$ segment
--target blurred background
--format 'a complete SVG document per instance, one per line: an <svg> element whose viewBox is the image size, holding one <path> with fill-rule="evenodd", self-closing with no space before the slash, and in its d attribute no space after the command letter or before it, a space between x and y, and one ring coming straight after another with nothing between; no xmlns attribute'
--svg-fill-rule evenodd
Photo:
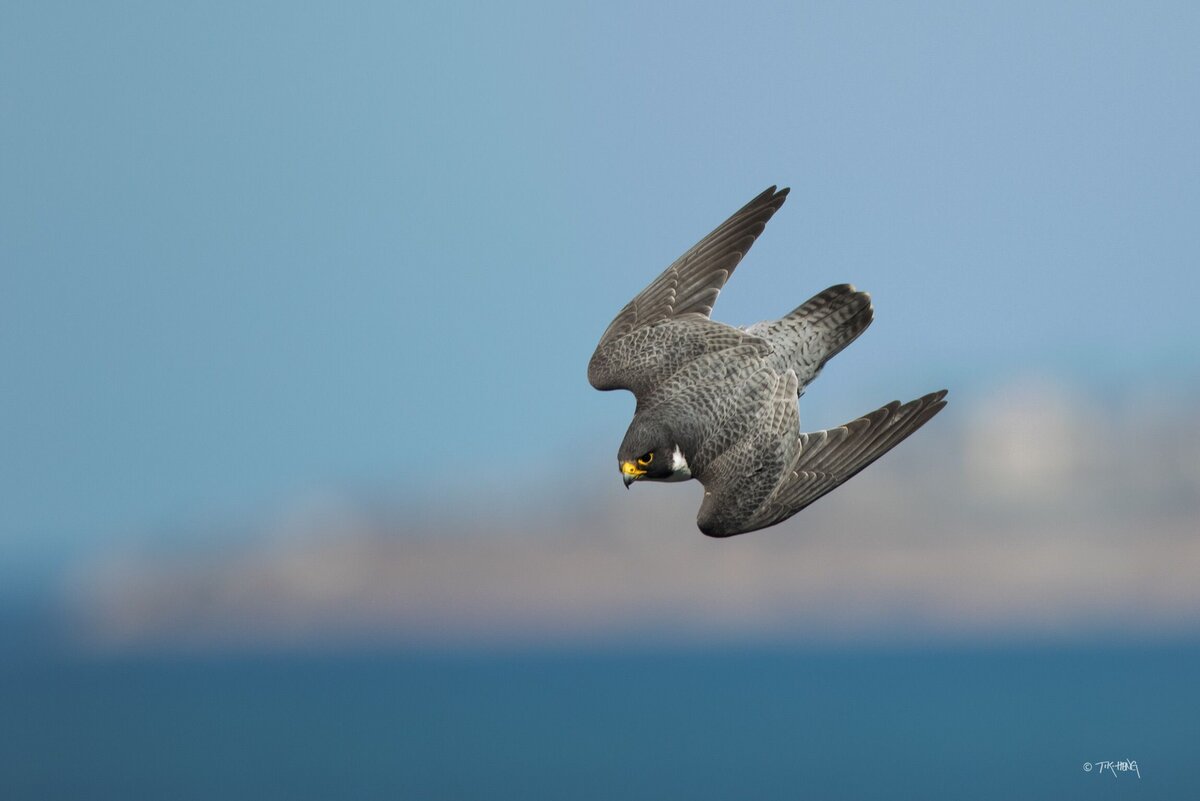
<svg viewBox="0 0 1200 801"><path fill-rule="evenodd" d="M0 8L0 792L6 798L728 798L1179 798L1200 796L1192 746L1200 732L1200 320L1193 307L1200 290L1200 9L1192 3L820 4L175 4L42 2ZM668 263L768 184L793 191L721 298L714 316L736 325L779 316L828 285L849 281L873 294L877 321L810 386L800 409L805 431L837 425L886 403L949 387L948 410L862 475L782 526L725 541L706 540L694 527L699 485L622 487L613 457L634 407L628 393L595 393L585 381L587 358L614 313ZM1138 770L1100 769L1102 761L1134 760Z"/></svg>

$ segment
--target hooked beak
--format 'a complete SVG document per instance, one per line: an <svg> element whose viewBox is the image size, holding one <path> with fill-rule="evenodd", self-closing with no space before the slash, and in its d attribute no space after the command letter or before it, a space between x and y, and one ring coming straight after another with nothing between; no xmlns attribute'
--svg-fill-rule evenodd
<svg viewBox="0 0 1200 801"><path fill-rule="evenodd" d="M631 484L648 471L638 468L633 462L626 461L621 463L620 469L622 474L624 485L628 489Z"/></svg>

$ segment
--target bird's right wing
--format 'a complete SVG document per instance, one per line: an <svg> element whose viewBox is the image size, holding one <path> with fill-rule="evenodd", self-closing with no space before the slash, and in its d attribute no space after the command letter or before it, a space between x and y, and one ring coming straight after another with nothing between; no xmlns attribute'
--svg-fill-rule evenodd
<svg viewBox="0 0 1200 801"><path fill-rule="evenodd" d="M663 331L666 347L646 336L627 339L629 335L667 321L707 322L718 294L742 258L765 228L766 223L782 205L789 191L772 186L752 200L674 262L622 309L602 336L589 365L589 382L598 389L637 389L646 366L630 362L648 355L659 361L680 357L669 346L684 335L674 330ZM714 324L689 327L685 332L693 338L711 335L725 339L733 337L734 329Z"/></svg>

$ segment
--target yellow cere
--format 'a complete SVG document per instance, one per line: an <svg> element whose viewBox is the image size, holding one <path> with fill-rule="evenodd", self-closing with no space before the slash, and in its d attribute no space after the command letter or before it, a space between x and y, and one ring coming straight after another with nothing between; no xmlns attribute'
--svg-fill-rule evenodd
<svg viewBox="0 0 1200 801"><path fill-rule="evenodd" d="M624 475L631 476L639 476L644 475L647 471L636 467L633 462L626 461L621 464L621 471Z"/></svg>

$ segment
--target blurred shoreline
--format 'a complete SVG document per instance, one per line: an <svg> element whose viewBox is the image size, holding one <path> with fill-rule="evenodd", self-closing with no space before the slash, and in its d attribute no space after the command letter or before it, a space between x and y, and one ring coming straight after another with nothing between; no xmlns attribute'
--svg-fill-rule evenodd
<svg viewBox="0 0 1200 801"><path fill-rule="evenodd" d="M1023 380L909 441L854 480L782 526L725 541L709 540L693 529L699 486L639 486L627 493L610 480L587 495L554 494L487 513L461 506L455 516L363 509L335 502L302 507L248 536L175 550L129 548L76 564L63 582L62 605L75 646L102 651L151 649L220 650L325 647L503 648L636 642L688 645L710 642L894 643L1194 638L1200 630L1200 465L1200 433L1182 403L1162 402L1148 418L1094 406L1061 385Z"/></svg>

